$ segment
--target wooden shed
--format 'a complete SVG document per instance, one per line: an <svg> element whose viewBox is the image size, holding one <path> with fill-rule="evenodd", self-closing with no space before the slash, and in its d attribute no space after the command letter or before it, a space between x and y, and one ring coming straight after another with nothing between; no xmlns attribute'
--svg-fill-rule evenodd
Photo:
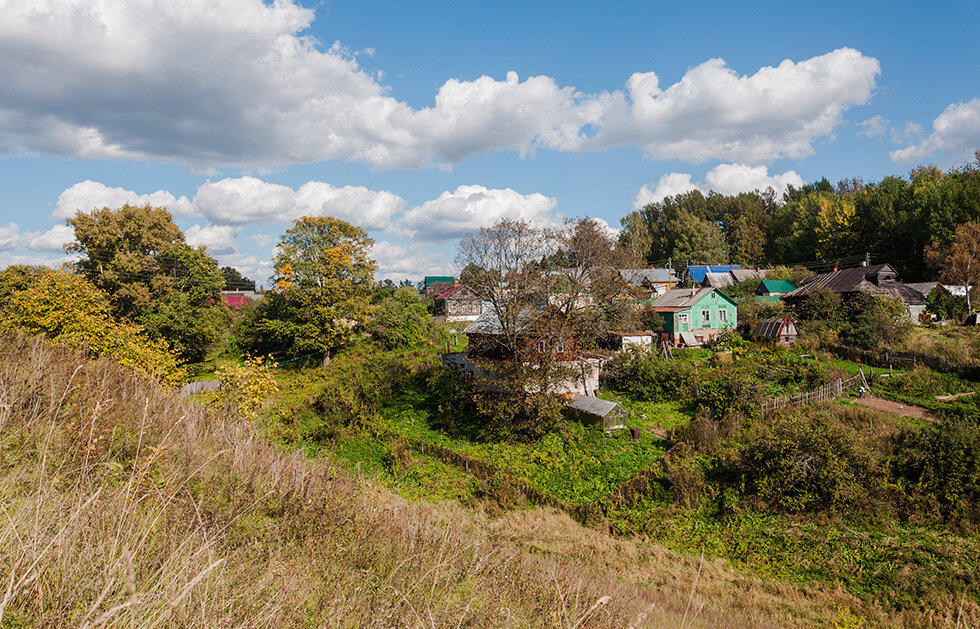
<svg viewBox="0 0 980 629"><path fill-rule="evenodd" d="M768 341L788 346L797 340L799 334L796 323L793 319L786 317L760 320L756 325L753 335L754 340Z"/></svg>
<svg viewBox="0 0 980 629"><path fill-rule="evenodd" d="M591 396L576 394L569 399L566 408L566 416L570 419L575 420L587 425L599 425L603 431L609 431L627 428L628 412L619 404Z"/></svg>

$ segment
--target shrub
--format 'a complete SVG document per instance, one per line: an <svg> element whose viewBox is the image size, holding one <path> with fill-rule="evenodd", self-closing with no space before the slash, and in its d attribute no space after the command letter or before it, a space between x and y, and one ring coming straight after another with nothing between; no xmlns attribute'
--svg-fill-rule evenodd
<svg viewBox="0 0 980 629"><path fill-rule="evenodd" d="M276 394L280 389L271 369L271 365L266 363L262 357L246 358L242 364L233 364L219 368L215 374L222 386L213 400L213 404L223 409L232 416L247 420L256 420L259 411L265 404L268 398Z"/></svg>
<svg viewBox="0 0 980 629"><path fill-rule="evenodd" d="M790 414L776 414L770 421L757 423L747 434L748 441L740 456L743 476L743 491L752 496L765 508L787 512L844 511L867 501L870 493L884 485L886 475L879 454L854 430L834 422L823 412L814 413L809 409Z"/></svg>
<svg viewBox="0 0 980 629"><path fill-rule="evenodd" d="M896 474L904 483L906 488L917 502L931 506L945 521L975 525L980 524L980 426L969 420L947 416L942 423L917 430L910 429L903 433L896 448Z"/></svg>

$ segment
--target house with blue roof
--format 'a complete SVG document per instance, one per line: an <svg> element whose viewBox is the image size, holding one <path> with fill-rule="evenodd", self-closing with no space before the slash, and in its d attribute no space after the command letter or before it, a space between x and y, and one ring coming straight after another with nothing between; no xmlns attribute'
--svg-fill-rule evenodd
<svg viewBox="0 0 980 629"><path fill-rule="evenodd" d="M684 283L693 282L699 285L704 284L708 273L719 274L730 274L731 271L741 269L741 265L689 265L684 276Z"/></svg>

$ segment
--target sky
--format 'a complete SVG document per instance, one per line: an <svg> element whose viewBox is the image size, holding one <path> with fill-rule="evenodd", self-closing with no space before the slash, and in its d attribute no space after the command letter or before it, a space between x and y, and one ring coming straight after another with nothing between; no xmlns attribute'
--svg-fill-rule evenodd
<svg viewBox="0 0 980 629"><path fill-rule="evenodd" d="M508 216L546 226L585 215L604 220L615 231L624 215L644 204L696 188L727 193L857 177L871 182L927 163L949 168L971 161L980 144L980 1L916 2L412 2L275 0L0 0L0 264L62 264L72 233L64 220L77 212L132 203L167 207L191 244L204 245L219 261L268 286L273 248L290 223L301 215L333 215L363 227L373 239L379 280L452 274L459 236Z"/></svg>

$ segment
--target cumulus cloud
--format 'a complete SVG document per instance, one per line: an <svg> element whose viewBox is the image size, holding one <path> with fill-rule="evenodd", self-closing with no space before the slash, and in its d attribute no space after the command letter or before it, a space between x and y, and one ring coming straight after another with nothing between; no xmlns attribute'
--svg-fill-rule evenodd
<svg viewBox="0 0 980 629"><path fill-rule="evenodd" d="M204 226L194 225L185 230L186 242L193 246L205 246L211 255L231 253L235 251L235 240L240 228L232 226L208 224Z"/></svg>
<svg viewBox="0 0 980 629"><path fill-rule="evenodd" d="M523 219L541 226L554 225L558 219L553 212L558 200L538 193L522 194L510 189L489 189L480 185L461 185L451 192L445 191L439 197L412 208L405 213L395 226L396 231L419 240L431 241L448 240L459 238L466 233L491 225L502 218Z"/></svg>
<svg viewBox="0 0 980 629"><path fill-rule="evenodd" d="M45 232L28 234L24 238L27 248L34 251L57 252L63 251L64 245L75 240L73 228L66 225L54 225Z"/></svg>
<svg viewBox="0 0 980 629"><path fill-rule="evenodd" d="M623 90L585 94L548 76L460 79L448 79L436 92L433 105L416 109L397 99L340 44L325 48L307 33L315 13L291 0L187 0L161 3L154 0L7 0L0 7L0 152L177 161L201 168L229 165L262 168L335 159L362 161L379 168L413 168L458 162L472 155L504 149L527 153L541 147L561 151L588 151L623 145L641 146L651 158L722 159L761 163L783 156L800 157L812 152L812 142L833 132L844 110L870 99L880 67L877 60L846 48L797 62L790 60L741 76L721 59L712 59L690 69L679 82L664 88L653 71L633 74Z"/></svg>
<svg viewBox="0 0 980 629"><path fill-rule="evenodd" d="M358 186L335 187L325 182L309 181L297 190L249 176L205 183L198 190L194 198L194 205L200 213L217 223L234 224L276 222L289 222L303 215L322 216L329 215L344 219L371 230L384 229L389 226L392 215L404 208L405 201L397 195L386 191L376 191Z"/></svg>
<svg viewBox="0 0 980 629"><path fill-rule="evenodd" d="M643 185L634 197L633 207L636 211L651 203L656 203L668 197L688 192L699 188L697 184L693 183L691 174L674 172L663 175L652 190L649 185Z"/></svg>
<svg viewBox="0 0 980 629"><path fill-rule="evenodd" d="M778 194L784 193L789 186L800 187L806 182L793 170L769 176L767 166L750 166L743 164L720 164L705 174L705 183L695 183L691 174L685 173L669 173L662 176L654 188L649 185L643 185L634 197L633 207L636 211L648 204L659 202L668 197L696 190L706 194L711 190L726 195L734 195L742 192L761 191L771 188Z"/></svg>
<svg viewBox="0 0 980 629"><path fill-rule="evenodd" d="M848 106L864 104L871 96L881 66L877 60L852 49L844 48L799 62L785 60L775 67L764 67L751 76L740 76L721 59L712 59L689 70L679 82L665 89L659 87L659 78L653 73L633 74L627 83L627 94L613 94L606 101L596 142L601 146L636 144L644 147L648 156L657 159L677 158L698 162L714 158L760 163L784 156L799 158L811 154L813 141L832 133Z"/></svg>
<svg viewBox="0 0 980 629"><path fill-rule="evenodd" d="M955 103L948 106L933 122L931 134L919 142L905 148L893 151L889 154L895 163L905 163L923 159L938 152L951 160L959 160L971 158L980 145L980 97L965 103ZM916 127L907 127L907 133L920 130Z"/></svg>
<svg viewBox="0 0 980 629"><path fill-rule="evenodd" d="M86 180L70 187L60 194L51 217L55 220L61 220L72 217L79 211L86 212L105 207L116 209L126 204L135 205L149 205L166 208L175 216L194 214L191 202L184 196L177 198L171 193L161 190L147 194L141 194L119 187L110 187L98 182Z"/></svg>
<svg viewBox="0 0 980 629"><path fill-rule="evenodd" d="M21 243L21 236L19 226L11 221L6 227L0 226L0 250L12 249L18 247Z"/></svg>
<svg viewBox="0 0 980 629"><path fill-rule="evenodd" d="M400 244L387 241L379 241L374 244L372 250L372 256L378 264L378 270L376 276L381 279L399 280L406 278L420 278L421 276L451 273L456 272L456 267L448 261L444 254L420 243Z"/></svg>

